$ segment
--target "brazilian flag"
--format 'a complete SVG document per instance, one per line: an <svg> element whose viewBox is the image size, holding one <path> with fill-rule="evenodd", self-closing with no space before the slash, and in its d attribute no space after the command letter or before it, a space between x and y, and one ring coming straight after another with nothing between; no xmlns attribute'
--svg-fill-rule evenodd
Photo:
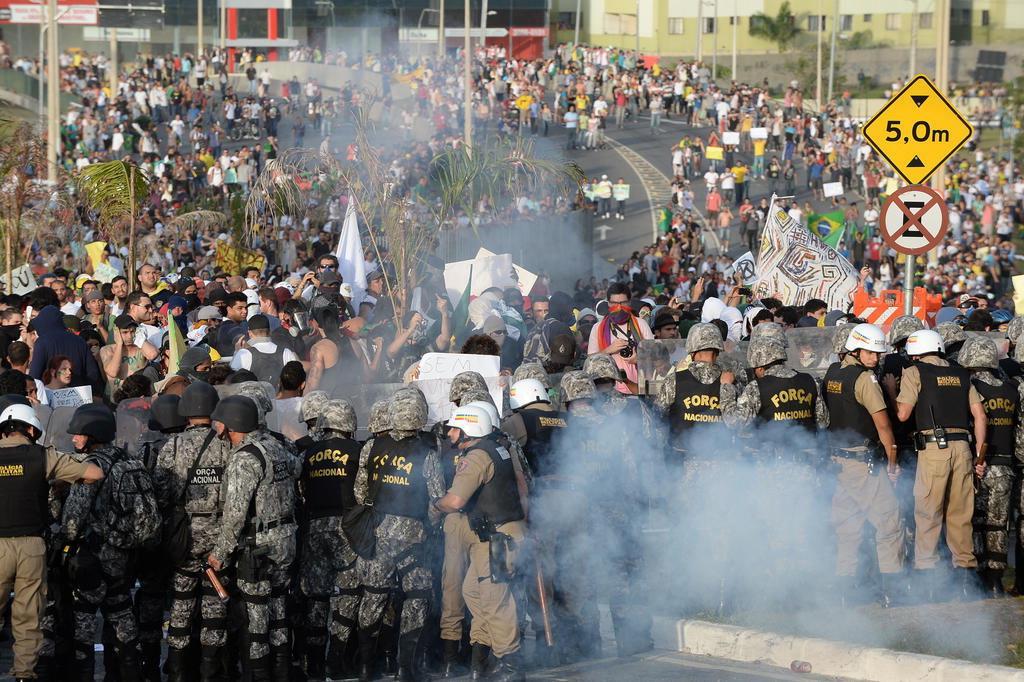
<svg viewBox="0 0 1024 682"><path fill-rule="evenodd" d="M808 227L809 231L817 236L827 245L833 249L838 249L839 244L845 232L845 220L843 212L840 210L822 214L811 214L808 219Z"/></svg>

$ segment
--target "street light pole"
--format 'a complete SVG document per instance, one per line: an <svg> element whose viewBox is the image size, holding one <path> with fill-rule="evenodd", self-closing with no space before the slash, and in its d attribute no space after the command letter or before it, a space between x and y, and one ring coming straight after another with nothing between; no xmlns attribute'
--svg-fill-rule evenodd
<svg viewBox="0 0 1024 682"><path fill-rule="evenodd" d="M836 48L837 41L839 12L839 0L835 0L834 5L833 23L831 37L830 58L828 82L827 95L827 99L831 102L833 94Z"/></svg>
<svg viewBox="0 0 1024 682"><path fill-rule="evenodd" d="M702 61L703 55L703 10L704 0L698 0L697 28L696 35L696 59L698 62Z"/></svg>
<svg viewBox="0 0 1024 682"><path fill-rule="evenodd" d="M465 20L464 47L464 142L468 156L472 154L472 86L470 21L471 9L470 0L465 0L464 7Z"/></svg>
<svg viewBox="0 0 1024 682"><path fill-rule="evenodd" d="M738 19L738 8L737 6L738 0L733 0L732 35L732 54L731 69L732 79L738 81L737 70L738 70L737 59L737 41Z"/></svg>
<svg viewBox="0 0 1024 682"><path fill-rule="evenodd" d="M48 130L47 135L47 177L51 184L57 183L58 165L60 150L59 63L57 22L58 14L57 0L48 0L48 9L47 18L48 26L47 103Z"/></svg>
<svg viewBox="0 0 1024 682"><path fill-rule="evenodd" d="M574 37L573 46L574 50L579 43L580 23L581 4L582 0L576 0L576 9L574 21L575 24L574 29Z"/></svg>
<svg viewBox="0 0 1024 682"><path fill-rule="evenodd" d="M443 59L445 51L445 0L440 0L439 5L439 18L438 37L437 56L439 60Z"/></svg>
<svg viewBox="0 0 1024 682"><path fill-rule="evenodd" d="M714 20L713 43L713 58L712 81L717 81L717 62L718 40L718 31L719 27L718 16L718 0L714 0Z"/></svg>
<svg viewBox="0 0 1024 682"><path fill-rule="evenodd" d="M479 43L479 48L482 53L485 48L487 23L488 11L488 0L482 0L481 7L481 15L480 19L481 25L481 33Z"/></svg>
<svg viewBox="0 0 1024 682"><path fill-rule="evenodd" d="M823 24L823 0L818 0L816 55L816 76L815 99L816 105L819 111L822 111L822 66L823 48L822 44Z"/></svg>
<svg viewBox="0 0 1024 682"><path fill-rule="evenodd" d="M203 54L204 34L204 22L203 13L204 11L203 0L197 0L197 60Z"/></svg>
<svg viewBox="0 0 1024 682"><path fill-rule="evenodd" d="M908 78L913 78L917 73L917 67L916 63L917 59L918 33L918 25L919 21L918 14L919 4L918 0L912 0L912 16L910 57Z"/></svg>

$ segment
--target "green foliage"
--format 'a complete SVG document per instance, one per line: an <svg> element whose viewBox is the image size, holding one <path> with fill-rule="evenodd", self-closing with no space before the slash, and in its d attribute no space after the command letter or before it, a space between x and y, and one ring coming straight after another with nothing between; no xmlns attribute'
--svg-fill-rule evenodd
<svg viewBox="0 0 1024 682"><path fill-rule="evenodd" d="M116 160L89 165L81 169L75 176L75 184L84 203L97 214L101 225L116 234L127 219L135 219L148 198L150 183L145 171L139 167L123 161Z"/></svg>
<svg viewBox="0 0 1024 682"><path fill-rule="evenodd" d="M803 31L797 24L797 17L793 13L788 0L782 3L774 17L761 12L756 13L751 16L749 35L763 38L776 45L779 53L786 52Z"/></svg>

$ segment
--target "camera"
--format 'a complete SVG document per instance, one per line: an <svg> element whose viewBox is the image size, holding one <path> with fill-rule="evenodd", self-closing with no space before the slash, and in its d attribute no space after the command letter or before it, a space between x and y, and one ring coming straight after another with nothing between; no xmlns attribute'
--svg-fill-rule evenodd
<svg viewBox="0 0 1024 682"><path fill-rule="evenodd" d="M637 346L637 344L631 337L625 341L627 341L627 346L619 351L619 356L623 358L628 358L632 356Z"/></svg>

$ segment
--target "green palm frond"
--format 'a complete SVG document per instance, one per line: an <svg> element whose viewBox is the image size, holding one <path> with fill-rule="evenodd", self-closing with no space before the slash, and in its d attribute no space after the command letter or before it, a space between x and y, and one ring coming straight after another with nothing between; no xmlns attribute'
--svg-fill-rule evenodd
<svg viewBox="0 0 1024 682"><path fill-rule="evenodd" d="M150 186L148 177L142 169L132 164L117 160L88 165L82 169L75 175L75 184L85 204L96 213L101 224L110 229L114 229L127 218L134 218L148 199Z"/></svg>

